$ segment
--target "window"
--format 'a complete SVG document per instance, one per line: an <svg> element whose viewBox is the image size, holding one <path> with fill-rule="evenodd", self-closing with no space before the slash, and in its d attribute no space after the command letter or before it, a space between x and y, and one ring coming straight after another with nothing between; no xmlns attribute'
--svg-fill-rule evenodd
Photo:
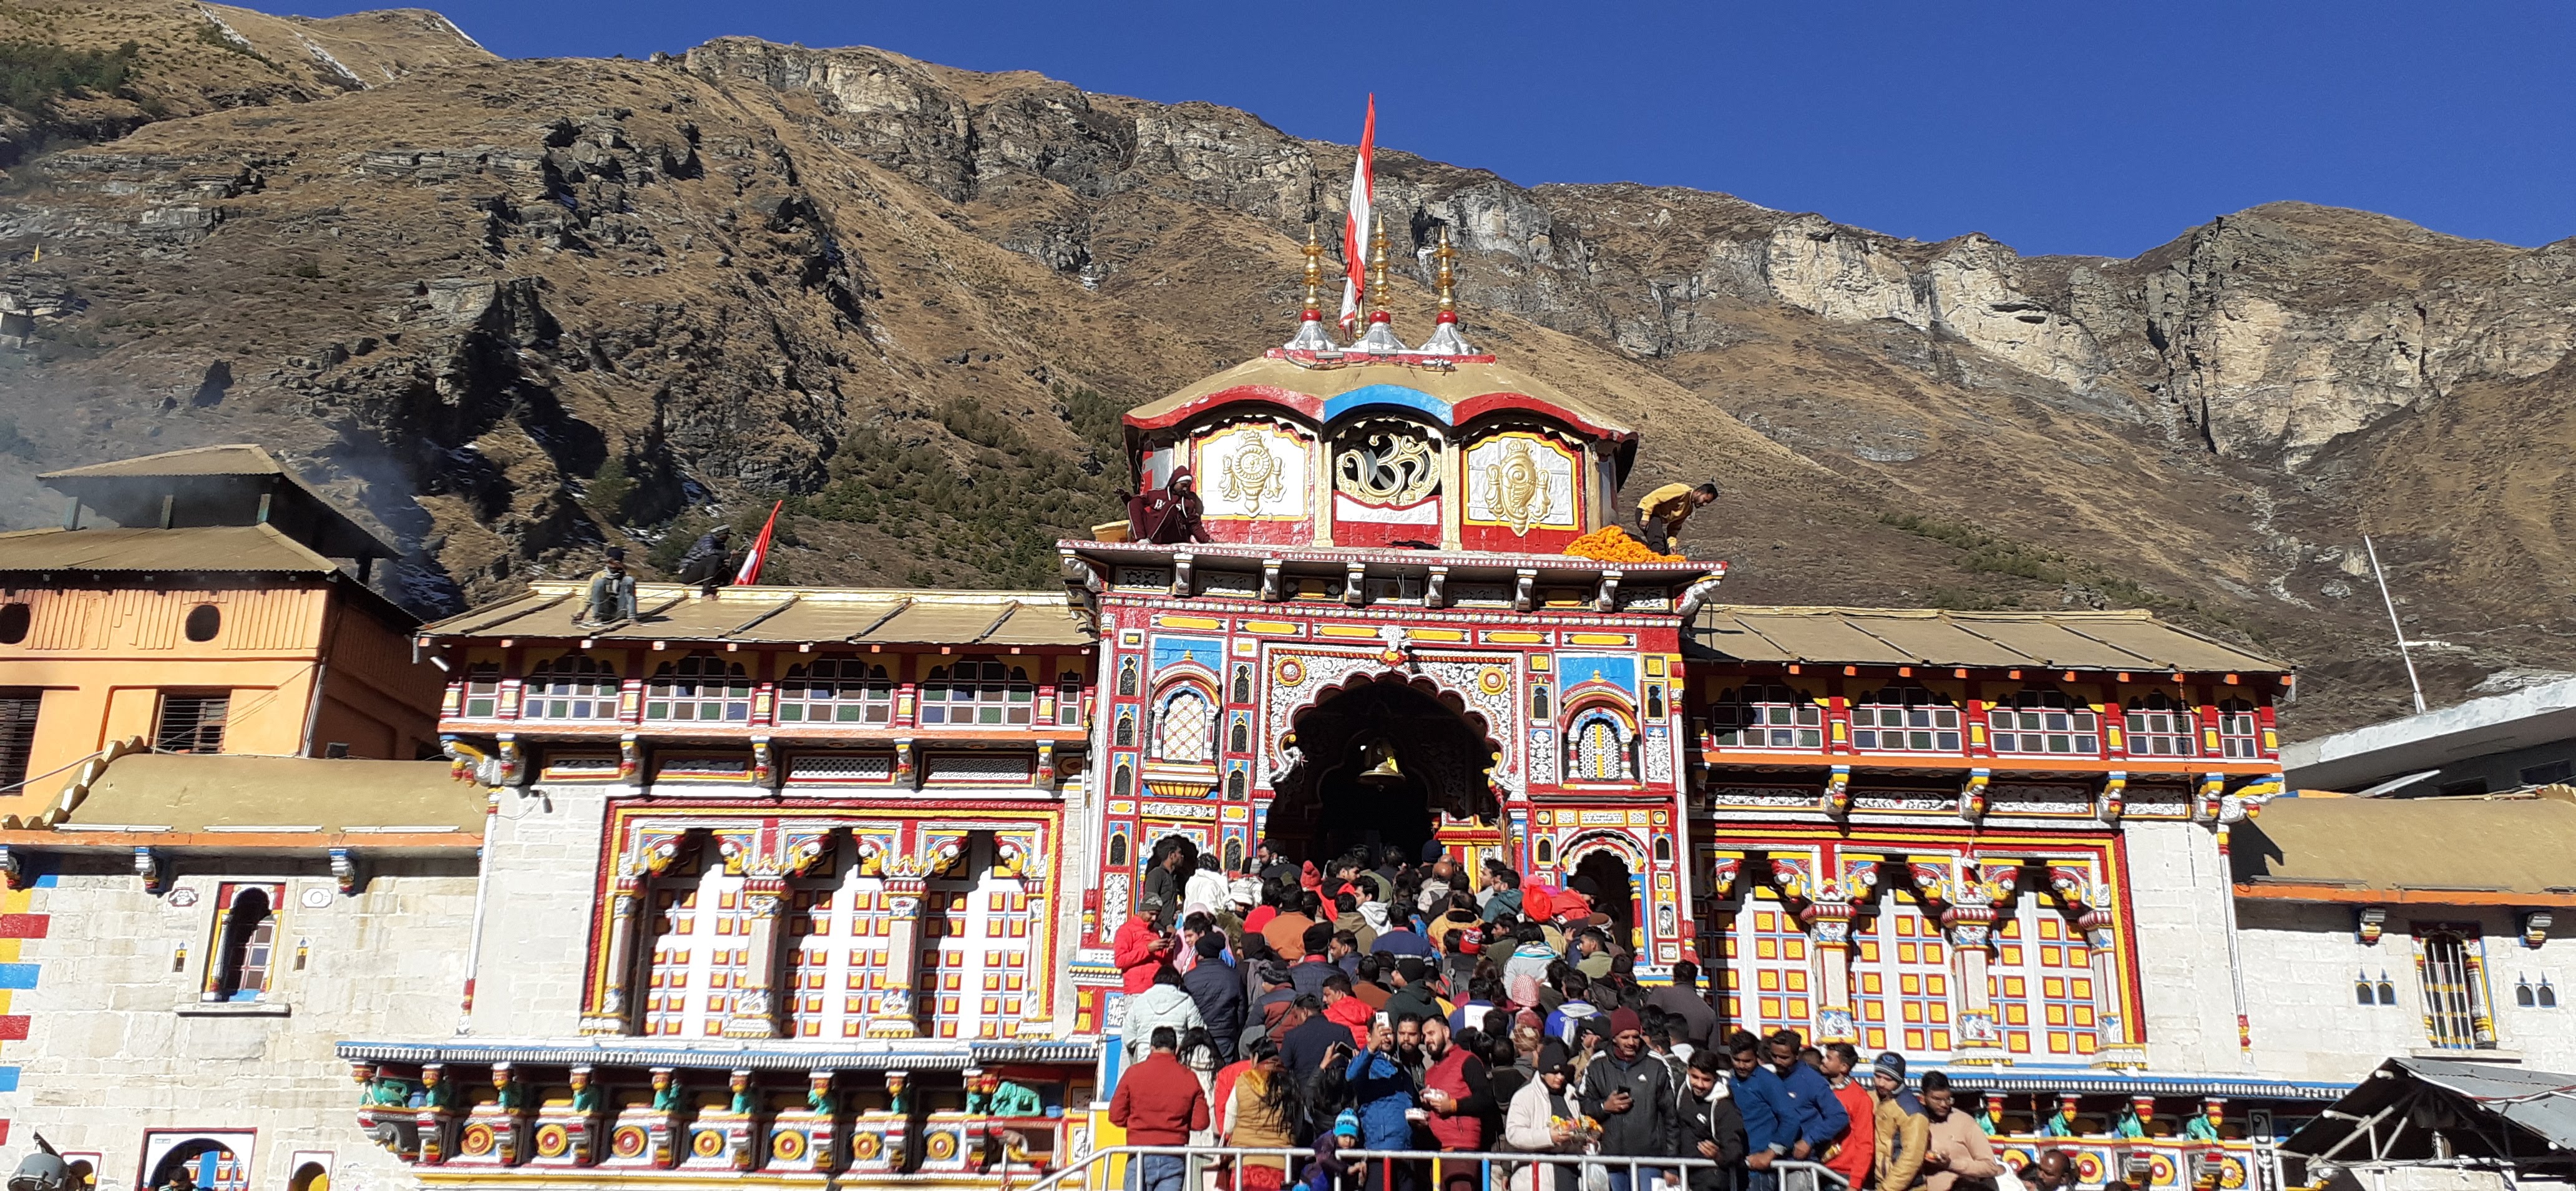
<svg viewBox="0 0 2576 1191"><path fill-rule="evenodd" d="M751 687L742 663L728 663L718 655L698 654L659 666L646 688L645 719L659 721L748 722Z"/></svg>
<svg viewBox="0 0 2576 1191"><path fill-rule="evenodd" d="M2025 691L1997 704L1989 718L1991 736L1997 753L2053 754L2094 756L2100 753L2099 716L2086 705L2071 700L2064 693L2052 690Z"/></svg>
<svg viewBox="0 0 2576 1191"><path fill-rule="evenodd" d="M1233 721L1229 736L1229 752L1244 753L1250 751L1249 738L1249 720L1239 716Z"/></svg>
<svg viewBox="0 0 2576 1191"><path fill-rule="evenodd" d="M1081 699L1083 683L1081 674L1074 672L1064 672L1058 676L1056 694L1056 723L1060 726L1079 726L1081 722Z"/></svg>
<svg viewBox="0 0 2576 1191"><path fill-rule="evenodd" d="M1123 747L1133 747L1136 738L1134 713L1132 709L1121 709L1116 719L1113 735L1113 744Z"/></svg>
<svg viewBox="0 0 2576 1191"><path fill-rule="evenodd" d="M2483 995L2483 973L2473 935L2461 930L2437 929L2419 934L2418 968L2423 991L2428 1040L2435 1048L2464 1050L2493 1045L2493 1029Z"/></svg>
<svg viewBox="0 0 2576 1191"><path fill-rule="evenodd" d="M25 603L11 603L0 606L0 644L16 645L25 641L29 635L32 621L31 606Z"/></svg>
<svg viewBox="0 0 2576 1191"><path fill-rule="evenodd" d="M1227 779L1227 798L1232 801L1244 801L1248 795L1247 776L1243 770L1237 769L1230 772Z"/></svg>
<svg viewBox="0 0 2576 1191"><path fill-rule="evenodd" d="M2535 986L2526 975L2517 979L2515 998L2517 1006L2522 1008L2555 1009L2558 1005L2558 998L2551 980L2546 976Z"/></svg>
<svg viewBox="0 0 2576 1191"><path fill-rule="evenodd" d="M522 718L560 720L614 720L618 714L619 684L614 667L579 654L538 662L527 680L522 703Z"/></svg>
<svg viewBox="0 0 2576 1191"><path fill-rule="evenodd" d="M2218 705L2218 723L2222 756L2227 759L2259 759L2262 755L2260 731L2253 703L2240 699L2230 699Z"/></svg>
<svg viewBox="0 0 2576 1191"><path fill-rule="evenodd" d="M2385 971L2381 972L2375 981L2367 971L2356 972L2356 981L2354 986L2357 1005L2363 1007L2383 1006L2392 1007L2397 1004L2396 992Z"/></svg>
<svg viewBox="0 0 2576 1191"><path fill-rule="evenodd" d="M165 693L162 697L154 744L156 751L183 753L221 753L229 702L228 693Z"/></svg>
<svg viewBox="0 0 2576 1191"><path fill-rule="evenodd" d="M830 723L884 725L892 723L896 690L886 668L853 658L827 657L791 666L779 686L777 720L781 723Z"/></svg>
<svg viewBox="0 0 2576 1191"><path fill-rule="evenodd" d="M1566 742L1566 766L1571 782L1632 782L1636 780L1636 733L1619 715L1605 707L1593 706L1577 712L1569 726Z"/></svg>
<svg viewBox="0 0 2576 1191"><path fill-rule="evenodd" d="M1118 674L1116 691L1120 697L1135 697L1139 692L1138 659L1131 656L1122 660Z"/></svg>
<svg viewBox="0 0 2576 1191"><path fill-rule="evenodd" d="M1721 747L1817 749L1823 747L1823 708L1805 694L1777 685L1748 685L1742 688L1723 691L1709 711L1709 724L1714 744Z"/></svg>
<svg viewBox="0 0 2576 1191"><path fill-rule="evenodd" d="M1114 796L1122 798L1132 797L1134 792L1133 769L1123 758L1115 767L1112 786Z"/></svg>
<svg viewBox="0 0 2576 1191"><path fill-rule="evenodd" d="M207 1002L256 1001L269 989L277 933L274 909L282 886L229 884L219 887L216 943L200 999Z"/></svg>
<svg viewBox="0 0 2576 1191"><path fill-rule="evenodd" d="M925 725L1031 725L1033 716L1034 689L1024 669L988 659L966 659L949 666L933 667L920 692L920 722Z"/></svg>
<svg viewBox="0 0 2576 1191"><path fill-rule="evenodd" d="M2525 785L2537 786L2565 782L2572 775L2576 775L2576 762L2560 760L2543 765L2522 768L2519 772L2519 781Z"/></svg>
<svg viewBox="0 0 2576 1191"><path fill-rule="evenodd" d="M1239 664L1235 667L1232 690L1232 701L1239 704L1252 703L1253 690L1252 681L1252 669L1249 665Z"/></svg>
<svg viewBox="0 0 2576 1191"><path fill-rule="evenodd" d="M500 683L499 667L491 662L469 666L466 676L466 693L462 716L469 719L489 719L496 716Z"/></svg>
<svg viewBox="0 0 2576 1191"><path fill-rule="evenodd" d="M1213 759L1213 709L1208 695L1199 687L1184 684L1173 689L1163 697L1154 717L1152 758L1159 760L1189 763L1205 762Z"/></svg>
<svg viewBox="0 0 2576 1191"><path fill-rule="evenodd" d="M184 632L189 642L210 642L218 635L221 625L221 611L213 604L200 604L190 610L184 620Z"/></svg>
<svg viewBox="0 0 2576 1191"><path fill-rule="evenodd" d="M1550 689L1544 684L1533 685L1531 696L1531 719L1535 722L1542 723L1552 720Z"/></svg>
<svg viewBox="0 0 2576 1191"><path fill-rule="evenodd" d="M2127 752L2133 757L2191 757L2197 755L2198 730L2191 709L2159 692L2128 700L2126 714Z"/></svg>
<svg viewBox="0 0 2576 1191"><path fill-rule="evenodd" d="M32 690L0 690L0 793L11 792L27 778L36 723L41 706L41 692Z"/></svg>
<svg viewBox="0 0 2576 1191"><path fill-rule="evenodd" d="M1867 751L1958 752L1962 748L1958 708L1945 696L1937 695L1921 687L1889 687L1857 696L1852 711L1854 747Z"/></svg>

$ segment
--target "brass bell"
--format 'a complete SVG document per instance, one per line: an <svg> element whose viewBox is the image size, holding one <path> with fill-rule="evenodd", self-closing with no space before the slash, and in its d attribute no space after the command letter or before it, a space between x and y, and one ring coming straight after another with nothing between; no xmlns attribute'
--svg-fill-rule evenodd
<svg viewBox="0 0 2576 1191"><path fill-rule="evenodd" d="M1391 743L1381 737L1368 745L1363 758L1372 762L1371 767L1359 775L1357 780L1365 784L1384 786L1398 784L1404 780Z"/></svg>

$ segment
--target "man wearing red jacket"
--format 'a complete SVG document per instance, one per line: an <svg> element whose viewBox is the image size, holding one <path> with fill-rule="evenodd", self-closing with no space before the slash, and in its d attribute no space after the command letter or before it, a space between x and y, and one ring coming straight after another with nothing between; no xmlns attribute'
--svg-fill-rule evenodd
<svg viewBox="0 0 2576 1191"><path fill-rule="evenodd" d="M1844 1133L1836 1139L1821 1158L1825 1165L1843 1176L1851 1187L1865 1186L1876 1160L1876 1100L1864 1083L1852 1077L1858 1062L1857 1049L1845 1041L1825 1045L1821 1068L1836 1098L1848 1115L1849 1122Z"/></svg>
<svg viewBox="0 0 2576 1191"><path fill-rule="evenodd" d="M1486 1126L1495 1109L1487 1064L1464 1048L1453 1045L1448 1021L1436 1015L1421 1020L1423 1058L1426 1062L1418 1097L1427 1115L1423 1124L1443 1151L1486 1151ZM1480 1163L1454 1163L1444 1160L1434 1164L1433 1191L1446 1191L1450 1183L1462 1180L1475 1188L1486 1185Z"/></svg>
<svg viewBox="0 0 2576 1191"><path fill-rule="evenodd" d="M1113 964L1121 970L1124 991L1129 994L1141 993L1152 987L1158 970L1169 964L1173 945L1171 939L1160 931L1152 917L1139 907L1113 935Z"/></svg>
<svg viewBox="0 0 2576 1191"><path fill-rule="evenodd" d="M1122 1073L1109 1108L1110 1122L1126 1131L1128 1144L1142 1146L1184 1146L1193 1131L1210 1128L1211 1110L1195 1073L1176 1060L1177 1035L1170 1027L1157 1027L1149 1037L1149 1055ZM1183 1191L1187 1159L1181 1155L1143 1155L1131 1167L1130 1191Z"/></svg>

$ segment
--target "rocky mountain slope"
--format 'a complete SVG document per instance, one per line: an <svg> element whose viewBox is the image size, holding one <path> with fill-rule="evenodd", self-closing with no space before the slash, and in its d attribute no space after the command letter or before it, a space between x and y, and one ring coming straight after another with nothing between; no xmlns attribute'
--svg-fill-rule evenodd
<svg viewBox="0 0 2576 1191"><path fill-rule="evenodd" d="M42 310L23 349L0 348L0 452L0 510L37 525L36 466L245 438L277 447L419 552L393 575L396 596L431 612L588 564L610 539L672 551L710 517L750 519L788 498L793 579L837 582L1046 583L1055 539L1111 515L1116 413L1285 338L1307 223L1335 224L1351 149L1293 138L1238 110L1102 96L1034 75L960 72L869 49L815 50L730 37L657 61L494 61L431 15L405 12L275 24L320 44L369 86L274 89L260 107L210 100L14 166L0 221L0 312ZM1702 192L1620 185L1515 186L1487 173L1382 150L1379 202L1406 248L1451 229L1461 246L1466 327L1477 344L1644 427L1641 480L1714 474L1730 496L1693 525L1697 552L1735 561L1734 596L1761 602L2139 606L2260 644L2303 665L2294 731L2344 725L2402 707L2404 682L2359 544L2371 531L2393 572L2436 697L2576 662L2569 640L2567 355L2576 332L2576 243L2528 249L2459 240L2369 214L2281 203L2221 218L2137 259L2024 258L1982 235L1921 244ZM365 68L322 36L351 29L411 30ZM86 21L125 20L197 6L85 0ZM1399 297L1398 330L1429 331L1421 267ZM248 93L199 78L197 95Z"/></svg>

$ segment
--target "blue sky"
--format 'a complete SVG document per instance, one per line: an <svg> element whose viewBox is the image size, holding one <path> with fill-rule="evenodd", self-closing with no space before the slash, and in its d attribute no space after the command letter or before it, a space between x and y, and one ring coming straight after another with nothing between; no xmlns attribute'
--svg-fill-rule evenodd
<svg viewBox="0 0 2576 1191"><path fill-rule="evenodd" d="M440 8L495 52L513 56L649 54L732 33L822 45L866 44L973 70L1032 69L1094 91L1240 106L1297 135L1354 142L1366 92L1380 96L1380 144L1499 173L1519 183L1625 180L1722 190L1759 203L1928 240L1981 230L2027 253L2140 253L2215 215L2287 198L2385 212L2446 233L2536 246L2576 231L2576 6L2481 2L1932 4L1809 2L1760 5L1488 2L1442 4L1083 3L971 0L904 4L641 0L449 0Z"/></svg>

